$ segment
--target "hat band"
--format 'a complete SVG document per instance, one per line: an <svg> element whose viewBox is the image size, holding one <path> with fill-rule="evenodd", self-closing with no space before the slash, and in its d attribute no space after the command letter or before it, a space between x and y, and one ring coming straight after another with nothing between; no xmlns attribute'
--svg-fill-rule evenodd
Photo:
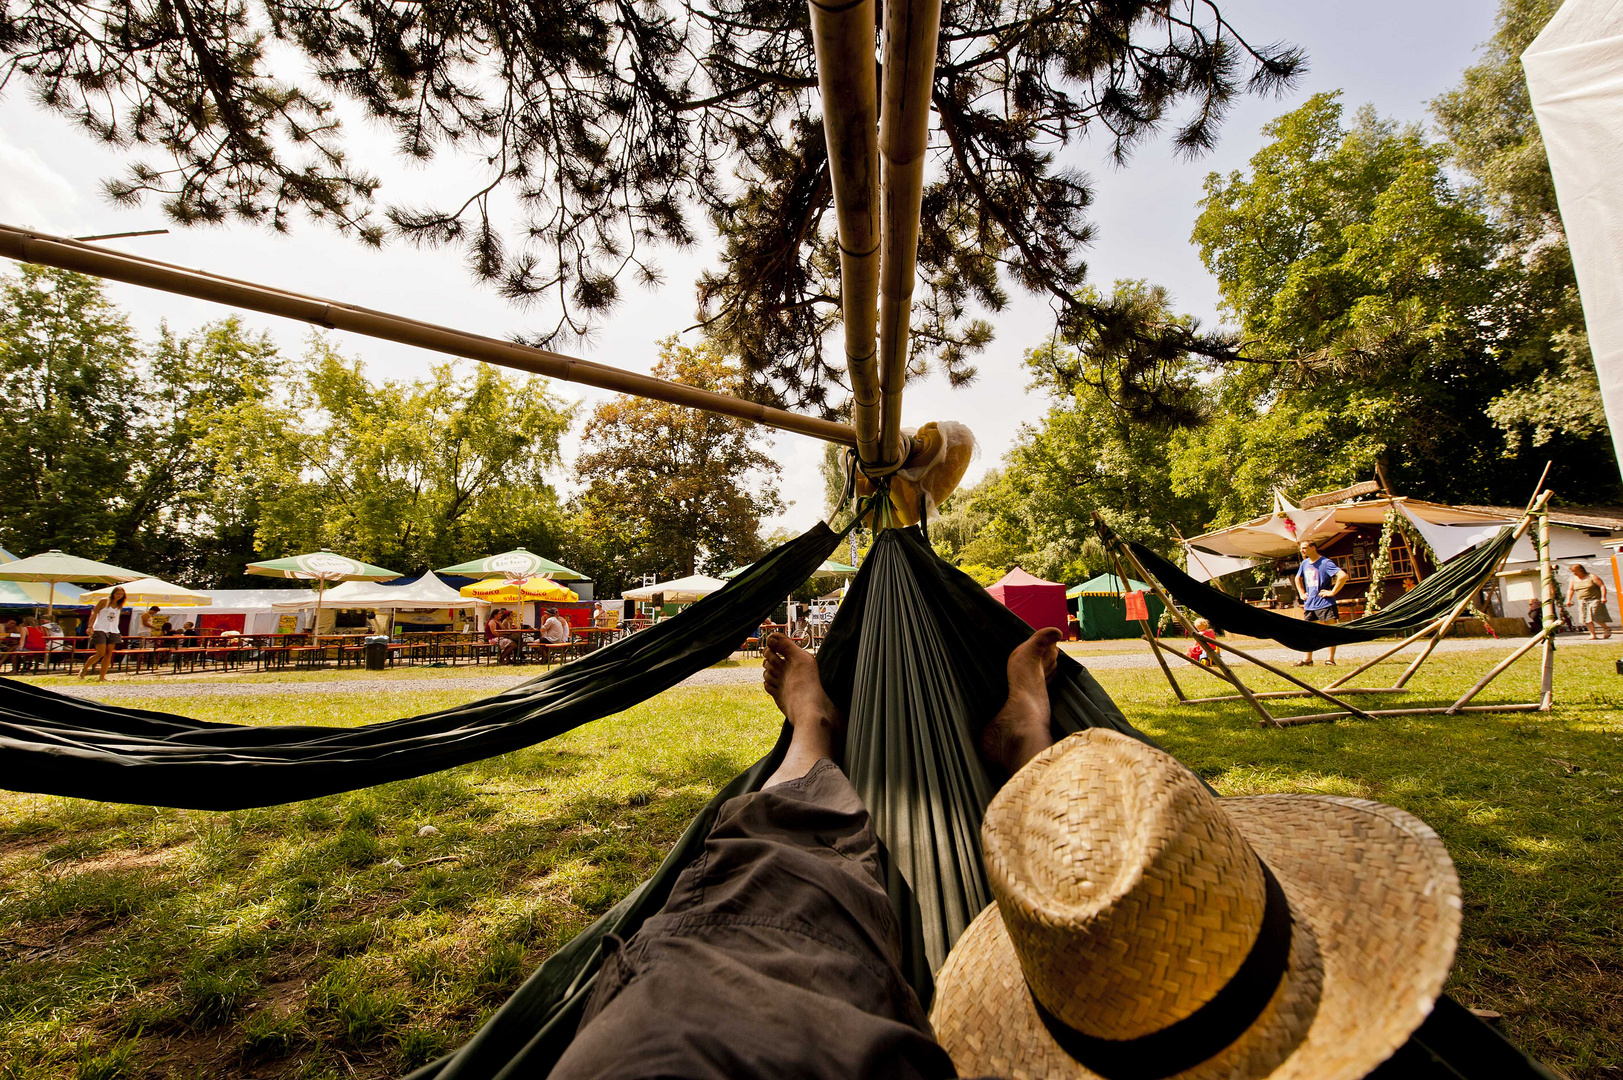
<svg viewBox="0 0 1623 1080"><path fill-rule="evenodd" d="M1126 1041L1101 1038L1078 1031L1050 1013L1032 993L1038 1017L1058 1046L1081 1065L1110 1080L1160 1080L1200 1064L1227 1048L1249 1029L1272 998L1289 964L1293 920L1286 894L1266 864L1259 860L1265 883L1265 907L1261 926L1249 953L1229 981L1209 1001L1188 1016L1164 1028Z"/></svg>

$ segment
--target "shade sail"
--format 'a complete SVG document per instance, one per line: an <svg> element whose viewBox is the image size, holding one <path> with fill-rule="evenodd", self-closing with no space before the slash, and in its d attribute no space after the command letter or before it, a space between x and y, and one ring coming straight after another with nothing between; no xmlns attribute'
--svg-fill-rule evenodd
<svg viewBox="0 0 1623 1080"><path fill-rule="evenodd" d="M326 549L316 552L285 558L251 563L245 568L248 574L304 580L329 581L377 581L392 580L403 576L396 572L342 556Z"/></svg>
<svg viewBox="0 0 1623 1080"><path fill-rule="evenodd" d="M47 583L64 582L121 583L143 578L142 574L116 566L74 556L54 549L41 554L0 564L0 580Z"/></svg>
<svg viewBox="0 0 1623 1080"><path fill-rule="evenodd" d="M724 580L703 575L690 576L623 591L621 597L638 601L651 601L657 596L663 596L665 603L683 603L694 602L719 590L729 583Z"/></svg>
<svg viewBox="0 0 1623 1080"><path fill-rule="evenodd" d="M1052 627L1064 631L1067 625L1066 588L1063 584L1044 580L1015 567L997 582L987 588L987 592L1034 629Z"/></svg>
<svg viewBox="0 0 1623 1080"><path fill-rule="evenodd" d="M579 597L575 592L549 578L540 576L517 580L492 579L475 583L462 587L459 595L472 601L494 604L514 604L534 602L549 602L562 603L578 601Z"/></svg>
<svg viewBox="0 0 1623 1080"><path fill-rule="evenodd" d="M1623 5L1614 0L1566 0L1521 57L1531 102L1543 138L1578 284L1590 346L1616 454L1623 462L1623 138Z"/></svg>
<svg viewBox="0 0 1623 1080"><path fill-rule="evenodd" d="M481 558L438 569L436 573L474 577L497 577L518 578L543 577L564 581L587 581L587 576L521 547L500 554Z"/></svg>
<svg viewBox="0 0 1623 1080"><path fill-rule="evenodd" d="M210 596L157 578L146 577L122 584L126 594L126 603L131 606L190 607L210 606L213 602ZM83 593L80 600L85 603L94 603L105 598L110 599L114 586L108 586L100 589Z"/></svg>

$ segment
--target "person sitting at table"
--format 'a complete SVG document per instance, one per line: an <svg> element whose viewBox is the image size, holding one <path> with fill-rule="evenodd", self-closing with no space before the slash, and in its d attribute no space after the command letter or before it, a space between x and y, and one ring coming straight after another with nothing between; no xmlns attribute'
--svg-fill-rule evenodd
<svg viewBox="0 0 1623 1080"><path fill-rule="evenodd" d="M183 626L178 635L183 638L195 639L199 636L199 632L194 622L188 620Z"/></svg>
<svg viewBox="0 0 1623 1080"><path fill-rule="evenodd" d="M567 623L559 617L558 609L550 606L546 611L547 617L543 624L540 633L542 641L548 644L567 644L571 639L571 631Z"/></svg>
<svg viewBox="0 0 1623 1080"><path fill-rule="evenodd" d="M20 670L25 658L37 660L43 657L47 650L47 639L45 633L34 616L23 618L20 629L21 640L19 649L14 655L15 669Z"/></svg>
<svg viewBox="0 0 1623 1080"><path fill-rule="evenodd" d="M62 627L59 623L48 618L40 625L46 637L48 651L57 652L72 649L65 639L66 636Z"/></svg>
<svg viewBox="0 0 1623 1080"><path fill-rule="evenodd" d="M161 635L162 629L162 621L159 615L160 607L154 604L146 612L142 613L136 626L134 636L140 638L154 638Z"/></svg>
<svg viewBox="0 0 1623 1080"><path fill-rule="evenodd" d="M15 619L8 618L0 623L0 656L7 656L21 647L21 631L19 625Z"/></svg>
<svg viewBox="0 0 1623 1080"><path fill-rule="evenodd" d="M497 663L511 662L514 653L518 647L517 636L505 633L512 628L507 624L512 614L504 609L498 609L492 612L486 623L485 632L487 641L497 649Z"/></svg>

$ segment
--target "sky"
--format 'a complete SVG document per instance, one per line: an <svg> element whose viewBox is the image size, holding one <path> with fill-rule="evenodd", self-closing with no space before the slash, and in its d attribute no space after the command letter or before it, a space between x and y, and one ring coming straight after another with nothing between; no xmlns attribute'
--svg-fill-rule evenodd
<svg viewBox="0 0 1623 1080"><path fill-rule="evenodd" d="M1124 168L1111 164L1103 139L1073 146L1063 164L1087 171L1095 181L1097 237L1088 255L1092 281L1105 289L1117 279L1142 278L1169 288L1177 307L1211 326L1220 324L1217 288L1189 241L1207 173L1240 170L1262 145L1261 126L1319 92L1341 90L1349 111L1369 102L1384 116L1429 125L1427 102L1453 85L1493 30L1494 0L1369 0L1355 5L1333 0L1228 0L1220 6L1231 24L1254 43L1285 41L1305 48L1310 69L1285 95L1241 100L1228 117L1215 150L1193 161L1177 158L1164 140L1144 143ZM316 222L299 219L286 236L238 224L112 242L105 245L172 262L500 337L551 324L542 312L517 310L471 278L457 254L394 243L370 250ZM156 206L115 207L100 194L100 181L121 171L121 158L58 117L44 113L15 85L0 102L0 222L71 236L167 227ZM965 480L966 486L999 462L1024 425L1039 422L1050 403L1027 387L1021 356L1046 340L1053 321L1043 300L1017 293L1008 308L993 319L997 340L978 358L979 380L956 390L934 376L909 385L902 423L961 419L975 431L981 449ZM648 371L661 339L688 330L695 321L694 281L713 255L704 247L660 256L665 283L654 291L636 287L589 341L562 351L631 370ZM783 465L781 488L789 507L767 526L803 529L822 517L821 443L798 435L776 434L770 452ZM352 157L384 179L380 200L412 203L446 190L457 179L453 163L415 172L387 165L388 139L361 121L349 122ZM148 337L164 322L182 332L226 313L215 305L114 283L109 293ZM444 357L412 348L338 333L333 335L340 350L363 359L372 378L419 378ZM268 331L289 354L301 352L309 327L249 312L247 325ZM591 406L606 394L557 382L559 396ZM564 454L574 456L573 433Z"/></svg>

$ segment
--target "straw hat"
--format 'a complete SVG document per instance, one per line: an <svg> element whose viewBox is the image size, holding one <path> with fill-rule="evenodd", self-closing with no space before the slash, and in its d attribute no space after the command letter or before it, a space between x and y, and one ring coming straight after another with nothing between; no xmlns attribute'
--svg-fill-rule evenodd
<svg viewBox="0 0 1623 1080"><path fill-rule="evenodd" d="M986 867L996 901L971 922L938 975L930 1021L961 1075L1155 1080L1170 1076L1217 1080L1361 1078L1395 1051L1428 1015L1450 969L1460 924L1460 897L1454 868L1435 832L1410 814L1375 802L1326 796L1274 796L1216 799L1175 758L1124 735L1094 728L1069 737L1040 754L1010 780L990 804L983 828Z"/></svg>

